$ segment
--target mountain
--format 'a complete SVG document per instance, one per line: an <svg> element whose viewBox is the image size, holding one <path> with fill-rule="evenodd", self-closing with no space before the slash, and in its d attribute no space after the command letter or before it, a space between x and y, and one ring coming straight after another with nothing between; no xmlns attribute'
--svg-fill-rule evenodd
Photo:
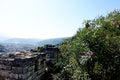
<svg viewBox="0 0 120 80"><path fill-rule="evenodd" d="M0 36L0 42L2 42L9 39L11 38L7 37Z"/></svg>
<svg viewBox="0 0 120 80"><path fill-rule="evenodd" d="M29 39L19 38L13 38L0 42L0 44L4 46L5 48L5 52L14 52L24 50L29 50L33 49L37 47L37 44L36 43L41 40L39 39L35 39L27 38Z"/></svg>
<svg viewBox="0 0 120 80"><path fill-rule="evenodd" d="M68 38L70 37L66 37L62 38L58 38L48 39L43 40L37 39L27 38L29 39L19 38L13 38L0 42L0 44L7 45L21 45L19 46L25 45L23 46L28 45L33 45L40 46L48 44L53 44L53 45L61 43L63 40Z"/></svg>
<svg viewBox="0 0 120 80"><path fill-rule="evenodd" d="M14 52L24 50L30 50L35 48L39 46L42 46L48 44L53 44L53 45L61 43L63 40L69 38L67 37L65 38L60 38L48 39L44 40L36 39L31 39L27 38L29 39L19 38L14 38L10 39L0 42L0 45L3 45L5 48L5 52Z"/></svg>
<svg viewBox="0 0 120 80"><path fill-rule="evenodd" d="M42 46L48 44L53 44L53 45L61 43L62 41L70 37L63 37L65 38L60 38L48 39L41 41L40 40L37 44L40 46Z"/></svg>
<svg viewBox="0 0 120 80"><path fill-rule="evenodd" d="M31 39L27 38L29 39L19 38L11 38L13 39L9 39L2 42L3 43L16 44L34 44L39 41L42 41L39 39L33 39L29 38Z"/></svg>

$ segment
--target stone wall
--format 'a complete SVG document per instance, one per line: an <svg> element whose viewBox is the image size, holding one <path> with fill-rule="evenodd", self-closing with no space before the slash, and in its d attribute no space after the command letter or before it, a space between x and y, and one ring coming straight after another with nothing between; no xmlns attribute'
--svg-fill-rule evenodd
<svg viewBox="0 0 120 80"><path fill-rule="evenodd" d="M45 71L44 66L44 59L43 54L41 55L40 53L38 56L29 58L19 59L0 59L0 75L6 80L39 80L40 77L43 73L44 75L44 69Z"/></svg>
<svg viewBox="0 0 120 80"><path fill-rule="evenodd" d="M40 80L40 78L44 73L47 68L47 71L49 67L52 67L51 64L53 65L54 63L54 53L58 50L55 46L49 45L45 45L44 48L43 52L39 53L41 52L37 53L38 52L34 53L24 51L20 52L17 52L13 54L1 54L0 57L0 80Z"/></svg>

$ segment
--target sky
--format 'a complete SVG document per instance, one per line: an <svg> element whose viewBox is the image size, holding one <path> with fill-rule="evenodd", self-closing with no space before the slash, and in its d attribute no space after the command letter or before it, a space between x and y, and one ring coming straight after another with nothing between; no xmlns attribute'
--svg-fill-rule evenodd
<svg viewBox="0 0 120 80"><path fill-rule="evenodd" d="M63 37L69 37L74 35L78 29L83 27L82 23L84 20L93 19L96 17L98 17L100 15L105 15L110 12L116 9L120 9L120 4L119 6L120 0L0 0L0 36L7 36L17 38L34 38L45 39Z"/></svg>

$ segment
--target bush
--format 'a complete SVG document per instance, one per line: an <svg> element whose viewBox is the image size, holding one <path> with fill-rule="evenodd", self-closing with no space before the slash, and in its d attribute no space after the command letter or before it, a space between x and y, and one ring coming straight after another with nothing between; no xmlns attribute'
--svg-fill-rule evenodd
<svg viewBox="0 0 120 80"><path fill-rule="evenodd" d="M86 36L84 37L84 41L87 46L88 46L90 50L94 52L94 54L91 59L91 61L89 60L87 61L87 65L86 65L88 70L87 71L92 78L95 77L96 79L96 77L102 80L114 80L112 79L118 80L120 79L119 74L120 76L120 67L119 69L120 63L120 23L117 22L120 22L120 11L114 11L112 12L105 17L100 21L99 21L101 17L97 19L90 23L96 24L94 25L96 26L100 26L95 29L88 32ZM111 25L111 20L113 20L112 23Z"/></svg>
<svg viewBox="0 0 120 80"><path fill-rule="evenodd" d="M66 40L62 43L60 44L60 48L61 52L59 55L59 60L57 64L55 66L60 68L60 72L53 76L55 77L59 80L59 78L62 80L90 80L88 79L95 80L118 80L120 79L119 75L120 75L120 37L120 11L118 10L116 10L112 12L105 16L101 16L93 20L88 20L84 22L85 26L85 28L81 29L79 29L75 35L70 39ZM64 75L67 73L69 75Z"/></svg>

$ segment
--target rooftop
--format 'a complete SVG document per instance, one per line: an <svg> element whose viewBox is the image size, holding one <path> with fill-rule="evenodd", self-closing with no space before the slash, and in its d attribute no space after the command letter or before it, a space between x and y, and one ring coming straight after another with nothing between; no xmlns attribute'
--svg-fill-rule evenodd
<svg viewBox="0 0 120 80"><path fill-rule="evenodd" d="M35 57L40 54L42 53L36 53L38 52L34 53L29 51L19 51L21 52L8 53L0 54L0 60L6 60L13 61L15 59L23 59Z"/></svg>

